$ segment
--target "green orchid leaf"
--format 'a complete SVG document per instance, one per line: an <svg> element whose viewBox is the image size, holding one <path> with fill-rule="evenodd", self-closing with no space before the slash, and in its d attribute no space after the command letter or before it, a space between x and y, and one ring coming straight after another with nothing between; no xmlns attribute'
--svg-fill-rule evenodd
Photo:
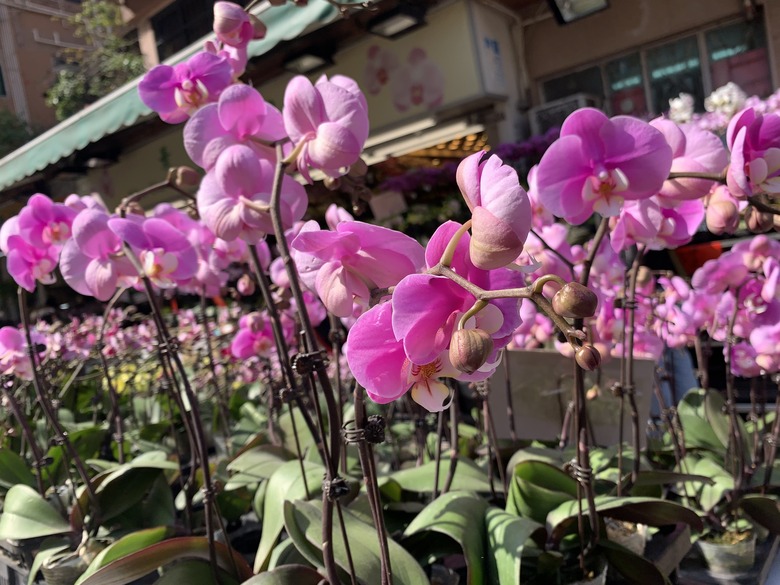
<svg viewBox="0 0 780 585"><path fill-rule="evenodd" d="M294 502L288 501L284 503L285 528L299 550L315 567L322 568L323 564L321 548L322 524L322 508L320 502L307 502L298 500ZM359 582L370 584L377 583L381 570L379 542L375 528L359 520L346 508L342 508L344 522L355 572ZM388 546L392 571L392 585L427 585L429 582L423 569L411 555L395 541L388 537ZM334 557L344 579L348 583L349 562L343 540L340 536L343 532L337 515L334 515L334 534L333 547Z"/></svg>
<svg viewBox="0 0 780 585"><path fill-rule="evenodd" d="M284 565L272 570L256 575L241 585L318 585L324 578L320 573L309 567L301 565Z"/></svg>
<svg viewBox="0 0 780 585"><path fill-rule="evenodd" d="M257 484L262 481L269 478L283 463L292 459L291 454L282 447L271 445L261 445L242 452L227 465L227 470L232 474L225 486L226 491Z"/></svg>
<svg viewBox="0 0 780 585"><path fill-rule="evenodd" d="M90 427L68 433L68 438L81 459L86 460L96 457L104 441L107 430L99 427ZM66 474L65 461L70 460L65 457L63 445L57 445L50 447L45 457L51 458L51 463L42 468L46 483L59 484L65 479Z"/></svg>
<svg viewBox="0 0 780 585"><path fill-rule="evenodd" d="M467 571L466 584L471 585L482 585L485 581L484 569L485 547L483 530L474 529L483 522L488 503L484 498L470 492L449 492L440 496L423 509L409 525L404 533L403 543L405 548L414 554L416 558L421 559L427 556L436 556L436 550L442 542L441 536L455 542L466 559Z"/></svg>
<svg viewBox="0 0 780 585"><path fill-rule="evenodd" d="M20 456L10 449L0 448L0 489L7 490L15 485L20 484L26 485L32 487L36 487L36 478L30 470L28 463Z"/></svg>
<svg viewBox="0 0 780 585"><path fill-rule="evenodd" d="M756 523L761 525L775 535L780 535L780 504L775 497L764 496L756 494L750 494L742 497L740 501L740 506L745 513Z"/></svg>
<svg viewBox="0 0 780 585"><path fill-rule="evenodd" d="M0 515L0 538L12 540L22 540L62 534L70 531L71 527L55 508L39 495L37 491L29 486L21 484L17 484L9 489L4 500L3 511Z"/></svg>
<svg viewBox="0 0 780 585"><path fill-rule="evenodd" d="M180 585L185 583L188 585L239 585L239 581L232 577L224 571L220 569L218 579L216 579L208 561L198 560L184 560L175 564L164 571L162 575L155 583L155 585Z"/></svg>
<svg viewBox="0 0 780 585"><path fill-rule="evenodd" d="M520 515L541 523L545 522L548 514L562 504L577 497L577 481L557 467L545 462L533 460L524 460L515 466L511 482L512 488L510 495L514 507Z"/></svg>
<svg viewBox="0 0 780 585"><path fill-rule="evenodd" d="M324 471L324 467L313 462L293 460L282 464L271 476L266 483L263 505L263 529L255 561L254 571L258 573L267 569L271 554L278 541L284 527L284 514L282 505L286 500L305 499L307 495L306 490L307 484L310 498L320 495ZM301 471L301 464L305 470L305 484Z"/></svg>
<svg viewBox="0 0 780 585"><path fill-rule="evenodd" d="M458 461L451 487L451 491L467 491L483 493L490 493L490 484L485 471L472 461L461 457ZM428 493L433 491L435 478L436 462L432 461L420 466L402 470L392 473L389 477L399 484L406 491L416 493ZM439 491L443 488L449 470L450 462L449 458L441 458L439 469Z"/></svg>
<svg viewBox="0 0 780 585"><path fill-rule="evenodd" d="M670 582L651 561L612 541L603 538L598 545L601 551L606 557L609 563L629 585L670 585Z"/></svg>
<svg viewBox="0 0 780 585"><path fill-rule="evenodd" d="M595 500L596 508L600 515L621 520L655 526L673 525L679 522L683 522L689 524L693 530L701 531L703 527L702 519L692 510L674 502L654 498L636 497L597 496ZM579 503L575 500L563 504L548 514L547 521L548 533L555 542L559 542L576 523ZM588 506L586 501L582 503L583 513L587 512Z"/></svg>
<svg viewBox="0 0 780 585"><path fill-rule="evenodd" d="M496 585L521 585L521 563L524 547L529 540L534 540L541 548L546 538L544 526L529 519L515 516L499 509L491 506L485 513L485 523L487 534L487 560L488 578L487 582Z"/></svg>
<svg viewBox="0 0 780 585"><path fill-rule="evenodd" d="M165 540L119 558L104 566L82 581L80 585L126 585L164 566L177 561L199 559L209 561L209 542L205 537L180 537ZM223 543L215 542L218 566L240 581L248 579L253 573L241 555L235 552L231 553ZM234 567L238 570L238 575L234 574Z"/></svg>
<svg viewBox="0 0 780 585"><path fill-rule="evenodd" d="M80 585L91 575L107 564L113 561L157 543L169 537L173 534L173 530L168 527L158 527L132 533L121 538L108 546L98 553L81 576L74 585Z"/></svg>

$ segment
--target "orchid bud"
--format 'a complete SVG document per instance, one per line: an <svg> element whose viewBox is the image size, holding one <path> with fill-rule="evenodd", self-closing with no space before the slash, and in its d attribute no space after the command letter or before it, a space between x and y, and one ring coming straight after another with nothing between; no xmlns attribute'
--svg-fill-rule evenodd
<svg viewBox="0 0 780 585"><path fill-rule="evenodd" d="M594 315L598 305L598 299L595 293L582 284L575 282L571 282L564 285L554 296L552 302L552 306L556 313L564 317L577 318L586 318Z"/></svg>
<svg viewBox="0 0 780 585"><path fill-rule="evenodd" d="M731 234L735 233L739 224L740 216L738 208L732 201L726 200L717 200L709 203L706 210L706 226L711 233L718 235L726 233Z"/></svg>
<svg viewBox="0 0 780 585"><path fill-rule="evenodd" d="M494 347L493 340L487 332L481 329L476 328L474 329L464 329L456 330L451 341L449 351L449 358L454 367L460 371L465 373L470 374L476 371L485 363L492 352Z"/></svg>
<svg viewBox="0 0 780 585"><path fill-rule="evenodd" d="M592 387L587 390L585 396L586 400L591 401L596 399L600 397L601 390L598 384L594 384Z"/></svg>
<svg viewBox="0 0 780 585"><path fill-rule="evenodd" d="M774 220L772 214L760 211L752 205L747 207L745 214L746 223L749 230L753 233L764 233L773 228Z"/></svg>
<svg viewBox="0 0 780 585"><path fill-rule="evenodd" d="M225 44L232 46L242 46L246 43L247 27L249 24L249 16L238 4L221 1L214 4L214 14L213 29L218 39Z"/></svg>
<svg viewBox="0 0 780 585"><path fill-rule="evenodd" d="M582 346L576 351L575 356L576 363L584 370L592 371L598 368L601 362L601 356L597 349L589 344L587 344Z"/></svg>
<svg viewBox="0 0 780 585"><path fill-rule="evenodd" d="M169 171L168 179L172 185L180 189L185 189L199 186L201 179L201 175L195 170L187 166L172 167Z"/></svg>
<svg viewBox="0 0 780 585"><path fill-rule="evenodd" d="M255 281L247 274L243 274L238 280L237 285L237 289L240 294L244 296L249 296L254 294L255 290Z"/></svg>

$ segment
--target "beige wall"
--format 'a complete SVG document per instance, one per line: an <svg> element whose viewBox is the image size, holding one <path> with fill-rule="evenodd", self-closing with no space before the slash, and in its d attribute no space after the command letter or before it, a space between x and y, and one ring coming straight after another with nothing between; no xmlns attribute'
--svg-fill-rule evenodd
<svg viewBox="0 0 780 585"><path fill-rule="evenodd" d="M148 142L136 145L133 149L123 152L116 163L104 168L91 170L88 176L89 182L88 190L100 192L109 208L116 206L124 197L165 179L169 167L185 165L194 166L184 150L182 139L182 125L174 125ZM176 193L172 191L161 199L176 199Z"/></svg>
<svg viewBox="0 0 780 585"><path fill-rule="evenodd" d="M45 104L45 94L55 79L54 66L56 56L63 48L36 40L34 31L38 30L38 39L54 40L56 34L61 41L83 45L83 41L73 37L72 30L60 20L41 14L19 10L13 14L17 45L17 57L19 61L32 125L46 128L56 123L54 111Z"/></svg>
<svg viewBox="0 0 780 585"><path fill-rule="evenodd" d="M612 0L608 9L568 25L561 26L552 18L547 18L526 27L524 39L529 76L536 80L567 71L629 50L633 48L654 43L677 35L742 16L745 3L741 0ZM775 27L768 27L776 45L780 47L780 0L768 0L767 5L767 22L771 13Z"/></svg>
<svg viewBox="0 0 780 585"><path fill-rule="evenodd" d="M0 99L0 106L24 115L25 109L31 126L36 129L42 130L54 125L56 121L53 110L45 105L45 94L55 78L54 68L55 58L63 49L65 45L83 45L81 41L73 37L72 31L61 18L53 14L68 15L53 8L48 12L24 9L13 6L5 10L13 35L13 55L3 55L3 72L8 96ZM20 78L24 103L15 103L10 96L15 68ZM70 3L62 3L69 9L76 10L78 5ZM16 65L6 62L9 58L16 61Z"/></svg>

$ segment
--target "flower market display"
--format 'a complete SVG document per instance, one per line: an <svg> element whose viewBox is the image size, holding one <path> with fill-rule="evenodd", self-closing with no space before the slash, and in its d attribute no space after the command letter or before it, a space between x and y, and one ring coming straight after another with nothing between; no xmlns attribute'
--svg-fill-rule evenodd
<svg viewBox="0 0 780 585"><path fill-rule="evenodd" d="M69 196L61 203L40 192L0 228L0 248L17 289L20 323L1 327L0 558L12 558L31 584L220 583L357 585L603 583L607 577L640 584L665 584L697 539L700 545L758 546L780 534L778 441L780 437L780 400L770 413L768 391L780 377L780 131L777 97L748 99L733 83L707 98L707 115L692 114L692 98L672 99L670 114L649 121L583 108L571 113L559 129L537 140L539 162L522 178L508 160L534 149L518 146L474 153L446 172L462 198L466 222L445 219L422 243L403 232L356 219L350 211L331 204L322 223L308 217L307 186L323 179L332 190L364 180L367 169L360 157L369 134L367 102L358 83L344 76L291 79L280 110L242 80L250 41L265 34L265 25L236 4L214 4L214 40L184 63L151 68L139 85L140 98L168 124L183 124L183 144L196 168L174 167L162 183L126 197L115 211L98 194ZM527 408L512 397L507 413L491 407L491 394L506 391L491 381L515 351L546 348L566 356L572 393L559 441L517 439L512 412ZM670 395L661 388L671 369L658 365L652 438L638 407L636 360L663 363L665 352L688 348L697 356L698 385ZM654 252L676 250L704 232L745 236L689 275L650 268L645 262ZM595 442L588 408L600 391L614 393L631 422L613 445ZM64 285L93 309L55 317L30 310L36 290ZM586 388L585 375L619 362L620 378L611 388ZM161 186L178 191L183 202L144 207L145 198ZM708 363L723 347L724 387L711 388ZM738 383L750 386L750 416L737 412ZM757 565L750 559L711 570L749 573ZM508 416L513 437L499 437L496 429Z"/></svg>

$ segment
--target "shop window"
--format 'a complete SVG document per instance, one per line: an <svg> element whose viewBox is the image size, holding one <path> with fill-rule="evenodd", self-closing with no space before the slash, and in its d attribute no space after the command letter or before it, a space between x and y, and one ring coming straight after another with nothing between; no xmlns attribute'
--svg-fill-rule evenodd
<svg viewBox="0 0 780 585"><path fill-rule="evenodd" d="M738 23L710 31L705 34L706 44L711 72L713 88L717 88L731 81L737 84L749 95L765 96L772 92L765 28L762 19L756 19L750 22Z"/></svg>
<svg viewBox="0 0 780 585"><path fill-rule="evenodd" d="M167 58L198 40L208 33L212 27L214 0L177 0L151 18L151 21L157 44L158 56L161 61Z"/></svg>
<svg viewBox="0 0 780 585"><path fill-rule="evenodd" d="M155 35L159 60L164 60L202 38L212 30L214 0L176 0L151 18L151 23ZM232 0L243 7L249 0Z"/></svg>
<svg viewBox="0 0 780 585"><path fill-rule="evenodd" d="M648 112L646 101L643 75L640 55L638 52L627 56L622 57L606 63L605 68L610 109L612 114L643 116Z"/></svg>
<svg viewBox="0 0 780 585"><path fill-rule="evenodd" d="M653 111L660 112L667 110L670 99L676 97L682 92L690 94L694 97L696 108L700 111L703 107L704 94L698 46L696 37L689 37L647 51L647 71Z"/></svg>
<svg viewBox="0 0 780 585"><path fill-rule="evenodd" d="M582 70L553 79L545 82L543 87L546 101L551 101L567 97L577 93L584 93L596 96L603 99L604 95L604 91L601 70L599 66L595 66Z"/></svg>

